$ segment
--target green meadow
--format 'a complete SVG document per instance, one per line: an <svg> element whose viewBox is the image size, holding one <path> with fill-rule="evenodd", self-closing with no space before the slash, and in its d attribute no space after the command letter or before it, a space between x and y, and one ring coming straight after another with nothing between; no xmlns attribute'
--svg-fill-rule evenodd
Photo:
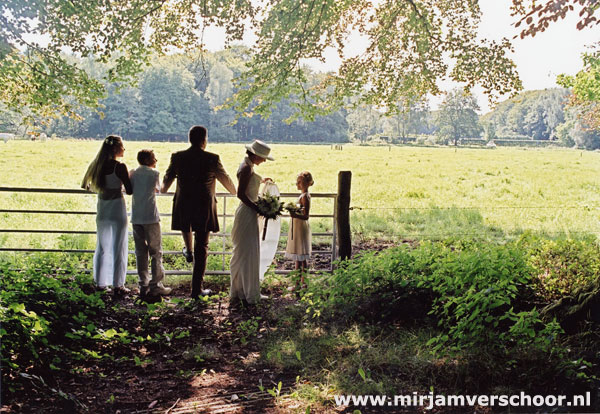
<svg viewBox="0 0 600 414"><path fill-rule="evenodd" d="M527 230L552 237L563 235L574 237L600 234L598 219L600 211L600 153L566 149L520 149L510 148L486 149L452 148L344 146L342 150L329 146L291 145L274 144L272 151L275 161L262 164L255 171L263 177L271 177L283 192L295 192L295 177L302 169L311 171L315 180L312 193L336 193L339 170L352 170L351 226L355 240L378 238L398 240L416 239L473 238L478 240L511 238ZM100 141L68 140L48 140L43 142L15 141L0 144L1 187L16 187L73 189L79 187L81 176L101 145ZM3 209L35 209L95 211L95 195L38 194L0 192L0 203ZM0 228L95 230L94 215L80 216L0 213ZM53 236L0 233L0 246L45 247L93 246L93 240L86 236ZM147 142L126 142L125 162L129 168L137 167L136 154L142 148L154 148L162 176L167 166L171 153L186 148L187 143ZM233 178L245 152L243 144L218 144L209 142L208 150L219 154L226 169ZM313 214L331 214L333 207L332 199L313 198ZM313 218L311 222L314 231L331 231L333 220ZM171 197L159 197L159 208L162 213L170 213ZM228 197L226 208L228 214L233 214L238 201ZM163 219L163 231L170 228L169 218ZM232 221L230 217L225 227L229 229ZM220 199L220 212L225 207ZM219 184L216 191L225 191ZM284 231L288 227L284 218Z"/></svg>

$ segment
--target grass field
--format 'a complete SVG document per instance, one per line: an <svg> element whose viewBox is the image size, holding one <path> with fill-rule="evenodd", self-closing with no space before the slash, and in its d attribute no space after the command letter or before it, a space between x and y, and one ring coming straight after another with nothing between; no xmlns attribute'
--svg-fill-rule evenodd
<svg viewBox="0 0 600 414"><path fill-rule="evenodd" d="M277 160L257 166L256 173L274 179L282 192L295 192L295 176L302 170L310 170L315 178L313 193L336 192L338 171L352 170L352 228L355 238L428 239L473 237L479 239L511 237L527 230L554 235L599 234L600 192L600 153L563 149L525 149L501 148L493 150L479 149L344 146L342 151L328 146L289 145L275 144L272 153ZM1 186L68 188L78 188L82 174L100 146L100 141L64 140L50 140L43 142L15 141L0 144ZM0 193L0 205L4 208L95 210L95 196ZM95 230L94 217L1 213L0 228ZM129 168L137 167L136 154L140 148L153 148L158 158L158 169L164 174L172 152L186 148L187 143L126 142L125 162ZM209 142L208 150L219 154L227 171L233 178L246 149L240 144L215 144ZM330 199L314 199L313 214L331 214L334 205ZM91 243L88 236L61 236L51 239L62 245ZM0 232L0 247L24 242L21 237ZM41 235L25 235L31 247L47 245L49 238ZM331 219L312 219L313 230L331 230ZM170 197L161 197L159 203L160 212L170 213ZM229 199L227 211L232 215L238 200ZM163 230L168 230L170 223L167 217L163 222ZM225 191L219 184L218 191Z"/></svg>

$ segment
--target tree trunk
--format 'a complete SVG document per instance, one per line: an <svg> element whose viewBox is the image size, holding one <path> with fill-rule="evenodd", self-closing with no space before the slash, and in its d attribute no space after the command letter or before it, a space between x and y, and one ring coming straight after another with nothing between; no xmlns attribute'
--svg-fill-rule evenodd
<svg viewBox="0 0 600 414"><path fill-rule="evenodd" d="M566 333L571 334L578 331L580 323L584 321L589 321L600 322L600 280L597 281L579 289L571 296L566 296L542 309L542 315L557 318Z"/></svg>

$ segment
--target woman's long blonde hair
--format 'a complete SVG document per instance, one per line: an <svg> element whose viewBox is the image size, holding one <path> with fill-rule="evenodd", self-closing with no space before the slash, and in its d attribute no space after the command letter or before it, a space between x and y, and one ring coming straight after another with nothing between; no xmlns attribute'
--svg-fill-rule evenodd
<svg viewBox="0 0 600 414"><path fill-rule="evenodd" d="M105 185L105 177L102 173L104 165L108 160L113 159L117 149L123 147L122 138L116 135L109 135L103 142L99 151L94 160L90 163L82 181L81 186L83 188L95 192L99 192Z"/></svg>

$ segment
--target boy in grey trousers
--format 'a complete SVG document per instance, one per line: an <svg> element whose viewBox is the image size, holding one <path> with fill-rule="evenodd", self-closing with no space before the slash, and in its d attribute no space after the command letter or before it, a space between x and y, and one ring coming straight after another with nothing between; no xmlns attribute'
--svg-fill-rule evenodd
<svg viewBox="0 0 600 414"><path fill-rule="evenodd" d="M140 166L130 172L130 178L133 188L131 222L133 226L133 234L135 245L135 250L141 297L169 295L172 289L163 286L164 272L162 261L162 251L160 218L156 203L156 194L160 189L159 172L155 169L157 161L153 151L145 149L138 152L137 159ZM148 266L149 256L151 257L152 279L150 279Z"/></svg>

